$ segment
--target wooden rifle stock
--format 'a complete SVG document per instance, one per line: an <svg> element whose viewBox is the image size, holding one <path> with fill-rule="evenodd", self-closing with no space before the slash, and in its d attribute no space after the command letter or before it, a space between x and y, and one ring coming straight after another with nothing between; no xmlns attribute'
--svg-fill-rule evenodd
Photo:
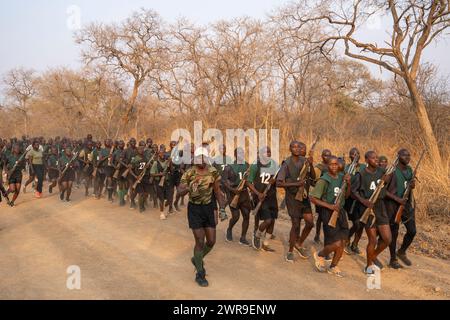
<svg viewBox="0 0 450 320"><path fill-rule="evenodd" d="M295 196L295 199L299 201L303 201L304 199L305 186L306 178L310 171L310 167L308 162L307 162L305 158L305 161L299 176L298 180L303 182L303 183L299 188ZM309 152L309 156L312 156L315 148L320 138L320 135L318 135L312 145Z"/></svg>
<svg viewBox="0 0 450 320"><path fill-rule="evenodd" d="M237 188L238 193L234 195L230 205L231 208L237 208L241 193L244 188L248 174L249 174L250 164L248 168L245 172L243 176L243 178L240 182Z"/></svg>

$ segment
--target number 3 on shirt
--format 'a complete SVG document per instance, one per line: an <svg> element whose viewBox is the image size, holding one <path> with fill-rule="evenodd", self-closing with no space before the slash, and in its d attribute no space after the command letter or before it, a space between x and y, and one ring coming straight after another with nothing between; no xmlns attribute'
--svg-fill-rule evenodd
<svg viewBox="0 0 450 320"><path fill-rule="evenodd" d="M269 184L269 182L271 175L268 173L262 173L260 174L261 182L264 184Z"/></svg>

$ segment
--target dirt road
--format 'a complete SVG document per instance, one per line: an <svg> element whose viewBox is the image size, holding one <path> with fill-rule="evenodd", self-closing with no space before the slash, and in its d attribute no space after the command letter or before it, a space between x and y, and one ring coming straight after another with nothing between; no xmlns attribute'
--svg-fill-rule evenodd
<svg viewBox="0 0 450 320"><path fill-rule="evenodd" d="M295 264L289 264L284 261L289 223L285 220L278 220L275 231L277 239L272 242L275 253L258 252L248 247L240 246L237 242L229 244L224 241L225 224L219 224L217 245L206 259L206 265L210 287L199 288L194 281L194 271L189 259L192 255L193 239L187 224L185 211L171 216L165 221L160 221L158 211L152 210L140 215L138 211L120 207L103 199L85 198L81 190L75 190L71 203L62 203L56 194L37 200L29 193L21 195L15 208L9 208L4 203L0 204L0 299L7 299L450 299L450 265L447 261L412 255L413 267L401 270L384 269L381 274L381 290L367 290L366 277L362 272L365 257L345 255L341 265L346 277L341 279L314 271L312 258L303 260L297 256ZM66 288L67 269L72 264L81 268L81 290L70 290ZM383 253L382 262L387 263L387 255ZM309 239L305 245L315 249ZM234 231L237 239L239 227Z"/></svg>

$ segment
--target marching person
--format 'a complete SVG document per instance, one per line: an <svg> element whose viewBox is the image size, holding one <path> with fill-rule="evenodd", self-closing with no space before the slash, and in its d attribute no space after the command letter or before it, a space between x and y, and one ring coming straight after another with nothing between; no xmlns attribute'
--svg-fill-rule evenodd
<svg viewBox="0 0 450 320"><path fill-rule="evenodd" d="M372 274L375 272L374 265L381 269L383 267L381 263L377 258L380 253L390 245L392 237L384 199L386 187L383 188L375 204L369 200L376 189L381 180L387 182L388 178L385 174L385 170L379 167L378 162L378 157L375 151L368 151L365 155L367 166L361 171L356 173L355 184L352 189L352 195L358 202L360 206L361 212L365 212L366 208L370 208L374 211L375 217L371 216L365 226L366 233L368 237L368 243L366 251L367 255L367 265L364 270L365 273ZM377 243L377 232L380 236ZM375 223L372 222L375 218Z"/></svg>
<svg viewBox="0 0 450 320"><path fill-rule="evenodd" d="M22 181L22 171L25 167L25 160L23 154L21 155L21 151L20 145L16 143L13 145L11 153L6 154L6 169L8 173L7 181L9 186L8 193L9 194L13 193L13 197L9 204L12 208L14 206L17 199L19 195Z"/></svg>
<svg viewBox="0 0 450 320"><path fill-rule="evenodd" d="M58 158L57 149L54 145L50 147L50 152L47 158L47 165L48 177L50 182L49 189L49 194L53 194L53 188L57 185L57 181L59 176Z"/></svg>
<svg viewBox="0 0 450 320"><path fill-rule="evenodd" d="M315 174L312 155L307 158L300 155L306 153L306 145L298 141L291 141L289 148L292 155L282 163L280 171L277 177L277 187L285 188L285 195L287 210L291 220L291 227L289 239L289 249L286 258L286 262L294 262L294 248L301 258L308 259L307 251L303 244L314 226L314 222L312 213L310 200L308 196L309 188L312 181L315 181ZM305 226L300 237L300 222L303 218L305 222ZM304 168L306 171L304 182L300 180L300 174ZM302 201L295 199L300 189ZM299 188L304 187L303 191Z"/></svg>
<svg viewBox="0 0 450 320"><path fill-rule="evenodd" d="M235 159L234 163L226 165L222 175L224 189L228 195L228 202L232 215L226 233L226 240L229 242L233 241L232 230L242 214L242 224L241 235L239 241L240 244L247 246L251 246L250 242L245 238L249 227L251 204L247 186L244 184L242 190L238 190L238 187L245 175L250 165L245 160L245 154L243 148L236 148L234 152ZM235 208L230 205L236 195L239 198Z"/></svg>
<svg viewBox="0 0 450 320"><path fill-rule="evenodd" d="M409 164L411 157L410 152L406 149L402 149L398 151L399 162L391 179L386 191L386 206L390 220L392 239L389 249L390 253L390 261L389 266L395 269L398 269L402 267L399 263L397 257L407 266L411 266L412 263L405 253L411 244L416 234L415 207L414 197L410 195L406 202L403 198L407 185L411 183L411 189L415 189L415 183L413 170ZM404 225L406 229L406 233L403 238L403 242L398 251L396 251L399 228L399 224L395 222L395 217L400 205L405 205L401 221Z"/></svg>
<svg viewBox="0 0 450 320"><path fill-rule="evenodd" d="M75 174L75 169L77 162L70 160L73 158L72 147L70 146L66 146L58 162L61 174L63 171L67 164L68 165L67 169L64 173L60 178L60 200L62 201L71 202L70 198L72 191L72 187L76 177Z"/></svg>
<svg viewBox="0 0 450 320"><path fill-rule="evenodd" d="M315 172L316 180L320 178L328 169L328 160L332 155L330 150L328 149L324 149L321 154L322 162L317 164L315 167ZM320 240L321 223L322 223L320 215L317 216L316 227L316 233L314 239L315 242L319 244L321 243Z"/></svg>
<svg viewBox="0 0 450 320"><path fill-rule="evenodd" d="M189 199L187 212L188 216L189 226L193 233L195 241L194 254L191 261L197 271L195 279L199 286L205 287L209 285L206 279L206 271L204 265L204 258L214 247L216 240L216 226L218 222L218 216L214 210L215 205L212 197L213 193L219 202L221 212L225 212L225 200L219 186L220 182L220 178L219 174L215 168L207 164L209 161L209 155L207 149L203 147L198 147L194 154L195 160L195 164L184 173L181 179L179 188L178 188L180 195L189 194Z"/></svg>
<svg viewBox="0 0 450 320"><path fill-rule="evenodd" d="M271 149L268 147L264 147L259 150L257 162L251 165L248 179L246 183L252 192L257 203L255 205L261 202L261 205L256 215L255 219L264 221L256 225L256 229L252 238L252 246L257 250L263 249L265 251L271 252L275 251L269 246L269 241L273 233L275 222L278 217L278 207L276 187L274 185L276 181L275 179L278 171L278 167L274 160L271 157Z"/></svg>
<svg viewBox="0 0 450 320"><path fill-rule="evenodd" d="M344 204L344 199L350 196L351 184L350 175L339 172L338 167L338 159L334 155L328 158L327 171L320 177L310 195L311 201L315 204L323 224L324 240L324 248L319 252L314 254L315 264L319 272L327 272L341 278L343 275L337 266L342 256L344 248L344 242L348 237L348 223L345 211L342 208ZM340 213L335 227L329 226L328 224L334 210ZM336 198L341 191L344 178L347 184L346 190L342 190L346 196L342 198L341 203L335 203ZM334 253L330 266L326 268L325 260L330 253Z"/></svg>

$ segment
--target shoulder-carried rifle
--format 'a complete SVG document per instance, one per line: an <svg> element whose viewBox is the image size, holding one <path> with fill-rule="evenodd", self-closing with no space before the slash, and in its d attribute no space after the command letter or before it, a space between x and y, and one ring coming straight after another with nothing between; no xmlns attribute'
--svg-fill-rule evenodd
<svg viewBox="0 0 450 320"><path fill-rule="evenodd" d="M113 166L112 159L113 154L115 149L115 145L113 145L110 149L110 150L108 158L108 166L111 167Z"/></svg>
<svg viewBox="0 0 450 320"><path fill-rule="evenodd" d="M71 164L77 159L81 151L81 150L82 149L78 150L66 164L63 170L61 171L57 180L57 182L59 185L61 181Z"/></svg>
<svg viewBox="0 0 450 320"><path fill-rule="evenodd" d="M380 182L377 186L375 190L369 199L369 201L373 204L375 204L381 192L385 185L385 183L384 178L392 174L394 171L398 163L398 154L395 158L394 162L386 169L386 173L383 176ZM370 227L372 227L375 222L375 214L373 210L374 209L369 207L367 208L366 208L360 220L362 223L367 224L368 221L370 216L373 216L372 222Z"/></svg>
<svg viewBox="0 0 450 320"><path fill-rule="evenodd" d="M260 209L266 197L272 186L275 182L272 184L273 183L269 183L265 188L263 192L263 199L259 201L258 202L258 203L252 212L253 215L256 215ZM280 166L273 177L274 180L276 181L277 176L281 168L281 166Z"/></svg>
<svg viewBox="0 0 450 320"><path fill-rule="evenodd" d="M10 169L7 173L7 178L8 180L10 176L11 177L12 174L16 171L17 167L19 164L19 163L23 161L25 156L26 156L26 152L24 152L15 163L11 170Z"/></svg>
<svg viewBox="0 0 450 320"><path fill-rule="evenodd" d="M159 186L162 187L164 186L166 176L171 166L173 159L176 155L177 154L179 149L179 145L183 138L184 137L180 136L176 146L175 146L171 152L171 154L168 162L166 167L165 167L163 171L163 175L161 177L159 182Z"/></svg>
<svg viewBox="0 0 450 320"><path fill-rule="evenodd" d="M237 194L234 195L230 205L231 208L237 208L241 193L244 188L250 169L250 165L249 165L242 178L237 188Z"/></svg>
<svg viewBox="0 0 450 320"><path fill-rule="evenodd" d="M96 163L94 166L93 172L92 173L92 177L95 178L97 174L97 172L100 166L101 165L110 157L106 157L97 162Z"/></svg>
<svg viewBox="0 0 450 320"><path fill-rule="evenodd" d="M338 194L335 199L334 204L340 204L344 195L344 190L346 190L347 186L347 182L344 180L338 193ZM358 153L353 160L346 173L352 175L355 173L357 164L360 157ZM339 211L333 211L333 212L330 218L328 225L334 228L336 227L337 220L339 216Z"/></svg>
<svg viewBox="0 0 450 320"><path fill-rule="evenodd" d="M305 198L305 185L307 177L310 171L310 166L305 157L305 161L304 163L301 171L299 175L298 180L303 182L301 186L299 188L295 196L295 199L299 201L303 201ZM320 135L317 135L317 136L311 147L309 151L309 156L312 156L315 148L320 138Z"/></svg>
<svg viewBox="0 0 450 320"><path fill-rule="evenodd" d="M413 182L416 178L416 173L425 153L425 151L423 151L419 159L413 172L413 174L412 178L407 184L407 186L402 198L405 204L408 201L412 191L412 184ZM401 205L400 205L397 211L395 218L395 223L399 224L401 222L401 218L406 205L403 204Z"/></svg>
<svg viewBox="0 0 450 320"><path fill-rule="evenodd" d="M153 163L157 156L157 154L156 152L153 156L145 165L142 172L140 173L132 187L133 190L136 189L137 185L141 182L151 164L153 164Z"/></svg>

